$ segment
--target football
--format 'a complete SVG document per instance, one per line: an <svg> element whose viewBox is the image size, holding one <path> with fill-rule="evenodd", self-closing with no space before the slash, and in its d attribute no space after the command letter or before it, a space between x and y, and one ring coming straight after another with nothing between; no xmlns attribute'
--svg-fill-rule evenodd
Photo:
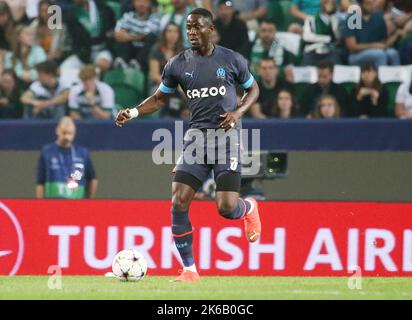
<svg viewBox="0 0 412 320"><path fill-rule="evenodd" d="M141 253L136 250L132 249L126 249L117 253L113 260L112 267L113 274L117 277L116 278L122 281L137 281L142 280L145 276L147 272L147 262L145 258Z"/></svg>

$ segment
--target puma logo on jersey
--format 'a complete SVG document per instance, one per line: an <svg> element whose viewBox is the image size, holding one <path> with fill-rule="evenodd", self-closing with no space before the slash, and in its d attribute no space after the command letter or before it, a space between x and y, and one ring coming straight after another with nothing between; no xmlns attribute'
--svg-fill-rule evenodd
<svg viewBox="0 0 412 320"><path fill-rule="evenodd" d="M186 91L186 94L189 99L201 98L214 97L220 94L222 96L226 95L226 90L225 86L222 86L218 88L216 87L204 88L189 90Z"/></svg>

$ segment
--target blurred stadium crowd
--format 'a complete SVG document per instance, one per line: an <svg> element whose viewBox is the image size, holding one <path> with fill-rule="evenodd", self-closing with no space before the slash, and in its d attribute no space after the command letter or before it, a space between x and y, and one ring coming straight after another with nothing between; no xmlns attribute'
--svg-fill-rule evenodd
<svg viewBox="0 0 412 320"><path fill-rule="evenodd" d="M111 119L120 107L132 107L154 91L161 81L162 70L169 59L189 45L185 30L187 14L195 7L204 7L214 12L216 29L214 42L239 52L247 59L260 87L259 101L251 109L248 116L255 118L292 118L387 117L412 118L412 0L156 0L0 0L0 119L58 119L67 114L74 119ZM183 92L178 91L171 96L167 106L151 117L188 118L189 114ZM357 5L362 11L362 15L351 14L350 5ZM62 22L54 9L55 4L62 9ZM361 18L361 28L355 24Z"/></svg>

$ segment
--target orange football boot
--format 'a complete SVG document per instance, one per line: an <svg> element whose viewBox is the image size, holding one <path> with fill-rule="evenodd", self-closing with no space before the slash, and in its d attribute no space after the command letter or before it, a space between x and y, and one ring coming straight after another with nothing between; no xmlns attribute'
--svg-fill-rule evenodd
<svg viewBox="0 0 412 320"><path fill-rule="evenodd" d="M261 233L261 223L259 214L257 201L253 198L249 197L244 200L248 200L254 204L254 208L252 212L244 217L244 221L246 238L247 238L249 242L254 242L258 240Z"/></svg>
<svg viewBox="0 0 412 320"><path fill-rule="evenodd" d="M200 280L200 277L198 273L187 270L179 270L180 275L175 279L174 280L170 280L170 282L195 282Z"/></svg>

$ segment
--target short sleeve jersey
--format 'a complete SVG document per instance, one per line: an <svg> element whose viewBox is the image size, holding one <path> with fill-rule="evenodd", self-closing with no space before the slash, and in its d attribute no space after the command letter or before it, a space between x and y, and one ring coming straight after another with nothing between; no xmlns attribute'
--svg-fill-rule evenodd
<svg viewBox="0 0 412 320"><path fill-rule="evenodd" d="M254 79L249 70L247 61L238 53L226 48L216 45L213 52L210 56L200 56L194 53L191 49L187 49L171 59L166 65L163 71L162 80L159 90L165 93L172 93L179 84L186 95L188 106L191 111L190 127L199 129L218 128L222 118L219 116L227 112L234 111L237 107L237 100L236 89L238 83L245 91L252 86ZM237 124L238 128L241 124Z"/></svg>

